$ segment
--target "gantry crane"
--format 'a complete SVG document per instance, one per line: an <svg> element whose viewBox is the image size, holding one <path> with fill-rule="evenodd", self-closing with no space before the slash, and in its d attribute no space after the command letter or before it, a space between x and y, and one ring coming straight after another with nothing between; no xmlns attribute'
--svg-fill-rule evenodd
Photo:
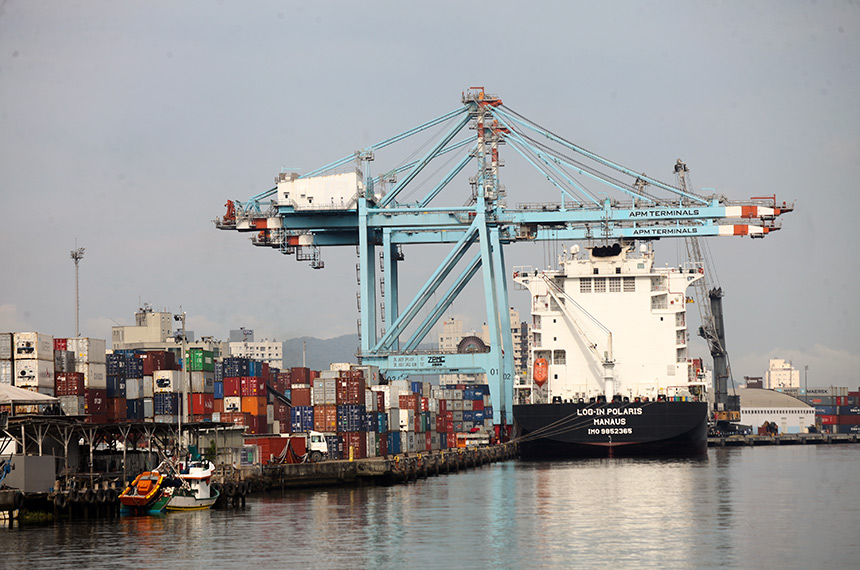
<svg viewBox="0 0 860 570"><path fill-rule="evenodd" d="M322 269L321 247L356 246L358 254L360 362L379 367L389 379L419 374L486 374L498 415L494 418L504 426L511 407L514 369L504 245L519 242L586 240L593 243L673 237L749 235L760 238L779 228L774 220L793 207L760 200L733 203L722 197L701 195L632 170L583 148L523 117L481 88L471 88L461 96L462 107L308 173L282 172L276 178L276 186L245 201L228 200L226 216L214 220L217 228L254 233L252 244L272 248ZM423 339L479 271L482 275L487 323L491 335L488 351L451 354L418 350ZM560 193L560 202L507 205L507 191L500 180L500 146L507 145ZM428 278L411 299L399 298L399 273L406 246L446 244L451 250L437 266L427 266ZM438 133L417 150L396 154L400 141L427 135L432 129ZM374 177L370 166L383 159L387 167ZM470 164L474 175L462 174ZM379 253L380 273L375 263Z"/></svg>

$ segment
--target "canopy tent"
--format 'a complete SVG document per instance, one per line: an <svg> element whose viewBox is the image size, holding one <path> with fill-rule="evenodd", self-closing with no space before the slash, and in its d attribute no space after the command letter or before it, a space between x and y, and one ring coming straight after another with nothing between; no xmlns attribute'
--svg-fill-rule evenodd
<svg viewBox="0 0 860 570"><path fill-rule="evenodd" d="M4 384L0 384L0 405L7 405L12 404L17 405L32 404L53 404L59 402L58 398L41 394L13 386Z"/></svg>

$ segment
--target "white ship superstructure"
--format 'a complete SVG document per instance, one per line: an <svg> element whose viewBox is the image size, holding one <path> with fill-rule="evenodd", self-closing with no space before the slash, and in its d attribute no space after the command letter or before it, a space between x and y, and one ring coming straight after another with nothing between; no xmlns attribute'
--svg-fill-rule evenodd
<svg viewBox="0 0 860 570"><path fill-rule="evenodd" d="M529 268L515 268L514 280L529 290L532 296L531 378L524 383L532 386L527 403L583 402L619 399L623 401L652 400L673 397L704 397L705 383L690 378L687 351L686 290L703 275L699 267L655 267L654 253L650 243L626 244L587 248L581 252L577 246L559 256L559 270L540 271Z"/></svg>

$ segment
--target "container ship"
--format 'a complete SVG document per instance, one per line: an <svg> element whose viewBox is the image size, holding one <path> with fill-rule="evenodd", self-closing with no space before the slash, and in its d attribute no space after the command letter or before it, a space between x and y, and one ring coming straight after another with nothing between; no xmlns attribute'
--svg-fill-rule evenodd
<svg viewBox="0 0 860 570"><path fill-rule="evenodd" d="M565 249L558 258L558 269L541 271L528 267L515 268L514 282L530 292L532 321L529 362L530 376L516 381L513 410L514 430L523 458L646 455L698 456L707 453L708 403L709 386L703 370L687 357L687 287L703 277L703 269L694 265L656 268L651 243L621 242L612 245Z"/></svg>

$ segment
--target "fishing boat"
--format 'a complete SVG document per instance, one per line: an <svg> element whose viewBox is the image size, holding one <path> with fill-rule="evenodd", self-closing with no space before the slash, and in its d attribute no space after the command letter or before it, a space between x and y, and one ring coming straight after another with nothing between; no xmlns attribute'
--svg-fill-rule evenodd
<svg viewBox="0 0 860 570"><path fill-rule="evenodd" d="M155 470L141 472L122 492L119 497L122 514L133 514L137 515L162 513L171 499L175 490L176 481L170 475L171 471L163 461Z"/></svg>
<svg viewBox="0 0 860 570"><path fill-rule="evenodd" d="M212 462L207 460L197 460L179 464L176 475L181 484L174 490L170 499L166 505L167 510L176 511L201 510L212 508L219 496L219 491L211 487L211 478L215 468Z"/></svg>

